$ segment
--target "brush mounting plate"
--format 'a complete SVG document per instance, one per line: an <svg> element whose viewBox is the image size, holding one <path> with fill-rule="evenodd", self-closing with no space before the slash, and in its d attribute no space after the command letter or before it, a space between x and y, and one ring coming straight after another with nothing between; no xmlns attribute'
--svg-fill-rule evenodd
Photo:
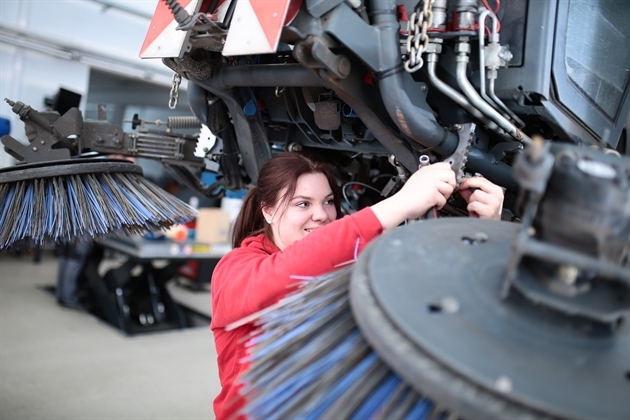
<svg viewBox="0 0 630 420"><path fill-rule="evenodd" d="M602 418L630 418L630 339L627 323L613 333L599 325L533 305L518 296L501 299L501 292L512 242L521 226L515 224L477 219L451 218L414 223L385 235L370 245L361 256L353 272L350 298L355 319L366 338L384 360L401 376L437 402L466 417L475 418L516 418L526 415L581 419ZM518 274L525 277L534 275L525 270Z"/></svg>
<svg viewBox="0 0 630 420"><path fill-rule="evenodd" d="M60 176L66 176L93 173L133 173L141 175L144 174L141 167L123 159L102 159L85 158L81 159L74 159L18 165L12 167L0 169L0 184L14 182Z"/></svg>

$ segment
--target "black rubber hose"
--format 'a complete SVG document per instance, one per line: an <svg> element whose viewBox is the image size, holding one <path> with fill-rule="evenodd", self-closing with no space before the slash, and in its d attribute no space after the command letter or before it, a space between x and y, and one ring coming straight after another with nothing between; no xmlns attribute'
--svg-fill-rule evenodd
<svg viewBox="0 0 630 420"><path fill-rule="evenodd" d="M193 17L179 4L177 0L164 0L166 4L173 14L175 19L180 26L184 26L188 25Z"/></svg>
<svg viewBox="0 0 630 420"><path fill-rule="evenodd" d="M469 152L466 166L467 172L479 173L495 184L502 186L512 191L518 191L519 185L512 168L508 165L496 159L491 153L472 147Z"/></svg>
<svg viewBox="0 0 630 420"><path fill-rule="evenodd" d="M436 153L447 156L454 152L458 143L457 135L444 129L435 119L429 110L421 109L412 103L404 87L403 71L400 54L399 31L399 24L397 20L395 2L391 0L371 0L372 9L371 13L374 25L379 29L381 62L382 68L391 69L381 73L378 84L386 108L390 116L403 133L426 148L432 148Z"/></svg>

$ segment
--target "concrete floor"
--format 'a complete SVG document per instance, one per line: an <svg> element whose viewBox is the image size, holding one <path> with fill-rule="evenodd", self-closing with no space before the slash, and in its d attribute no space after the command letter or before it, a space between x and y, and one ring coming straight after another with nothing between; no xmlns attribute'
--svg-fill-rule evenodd
<svg viewBox="0 0 630 420"><path fill-rule="evenodd" d="M27 256L18 258L0 252L0 420L35 419L213 419L212 401L220 390L216 365L216 353L211 331L208 326L129 337L88 314L58 306L53 296L37 287L43 285L54 285L56 280L57 260L52 254L45 253L42 262L36 264ZM209 315L210 292L192 292L171 284L174 299Z"/></svg>

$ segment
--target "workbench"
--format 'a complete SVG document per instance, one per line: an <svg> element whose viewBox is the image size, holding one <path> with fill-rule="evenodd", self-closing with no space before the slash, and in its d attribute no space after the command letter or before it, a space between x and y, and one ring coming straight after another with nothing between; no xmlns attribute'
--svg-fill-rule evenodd
<svg viewBox="0 0 630 420"><path fill-rule="evenodd" d="M179 268L189 260L198 261L197 282L197 287L204 282L209 283L212 271L219 259L231 249L230 244L208 244L191 241L177 242L168 239L150 240L137 236L113 237L96 240L91 253L86 262L83 272L101 318L128 334L149 331L169 329L182 329L188 326L185 314L180 307L171 297L165 284L177 276ZM108 270L101 276L99 269L106 251L114 251L126 256L126 261L119 266Z"/></svg>

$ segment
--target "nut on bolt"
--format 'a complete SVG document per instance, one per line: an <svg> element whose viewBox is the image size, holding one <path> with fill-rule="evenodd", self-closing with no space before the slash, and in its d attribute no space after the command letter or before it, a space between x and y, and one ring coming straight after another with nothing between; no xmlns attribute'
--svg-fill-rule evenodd
<svg viewBox="0 0 630 420"><path fill-rule="evenodd" d="M513 56L513 55L509 49L505 46L501 46L501 48L498 54L498 57L506 63L506 65L512 60Z"/></svg>
<svg viewBox="0 0 630 420"><path fill-rule="evenodd" d="M302 149L302 145L299 143L294 142L294 143L289 144L287 149L288 149L289 152L300 152Z"/></svg>

